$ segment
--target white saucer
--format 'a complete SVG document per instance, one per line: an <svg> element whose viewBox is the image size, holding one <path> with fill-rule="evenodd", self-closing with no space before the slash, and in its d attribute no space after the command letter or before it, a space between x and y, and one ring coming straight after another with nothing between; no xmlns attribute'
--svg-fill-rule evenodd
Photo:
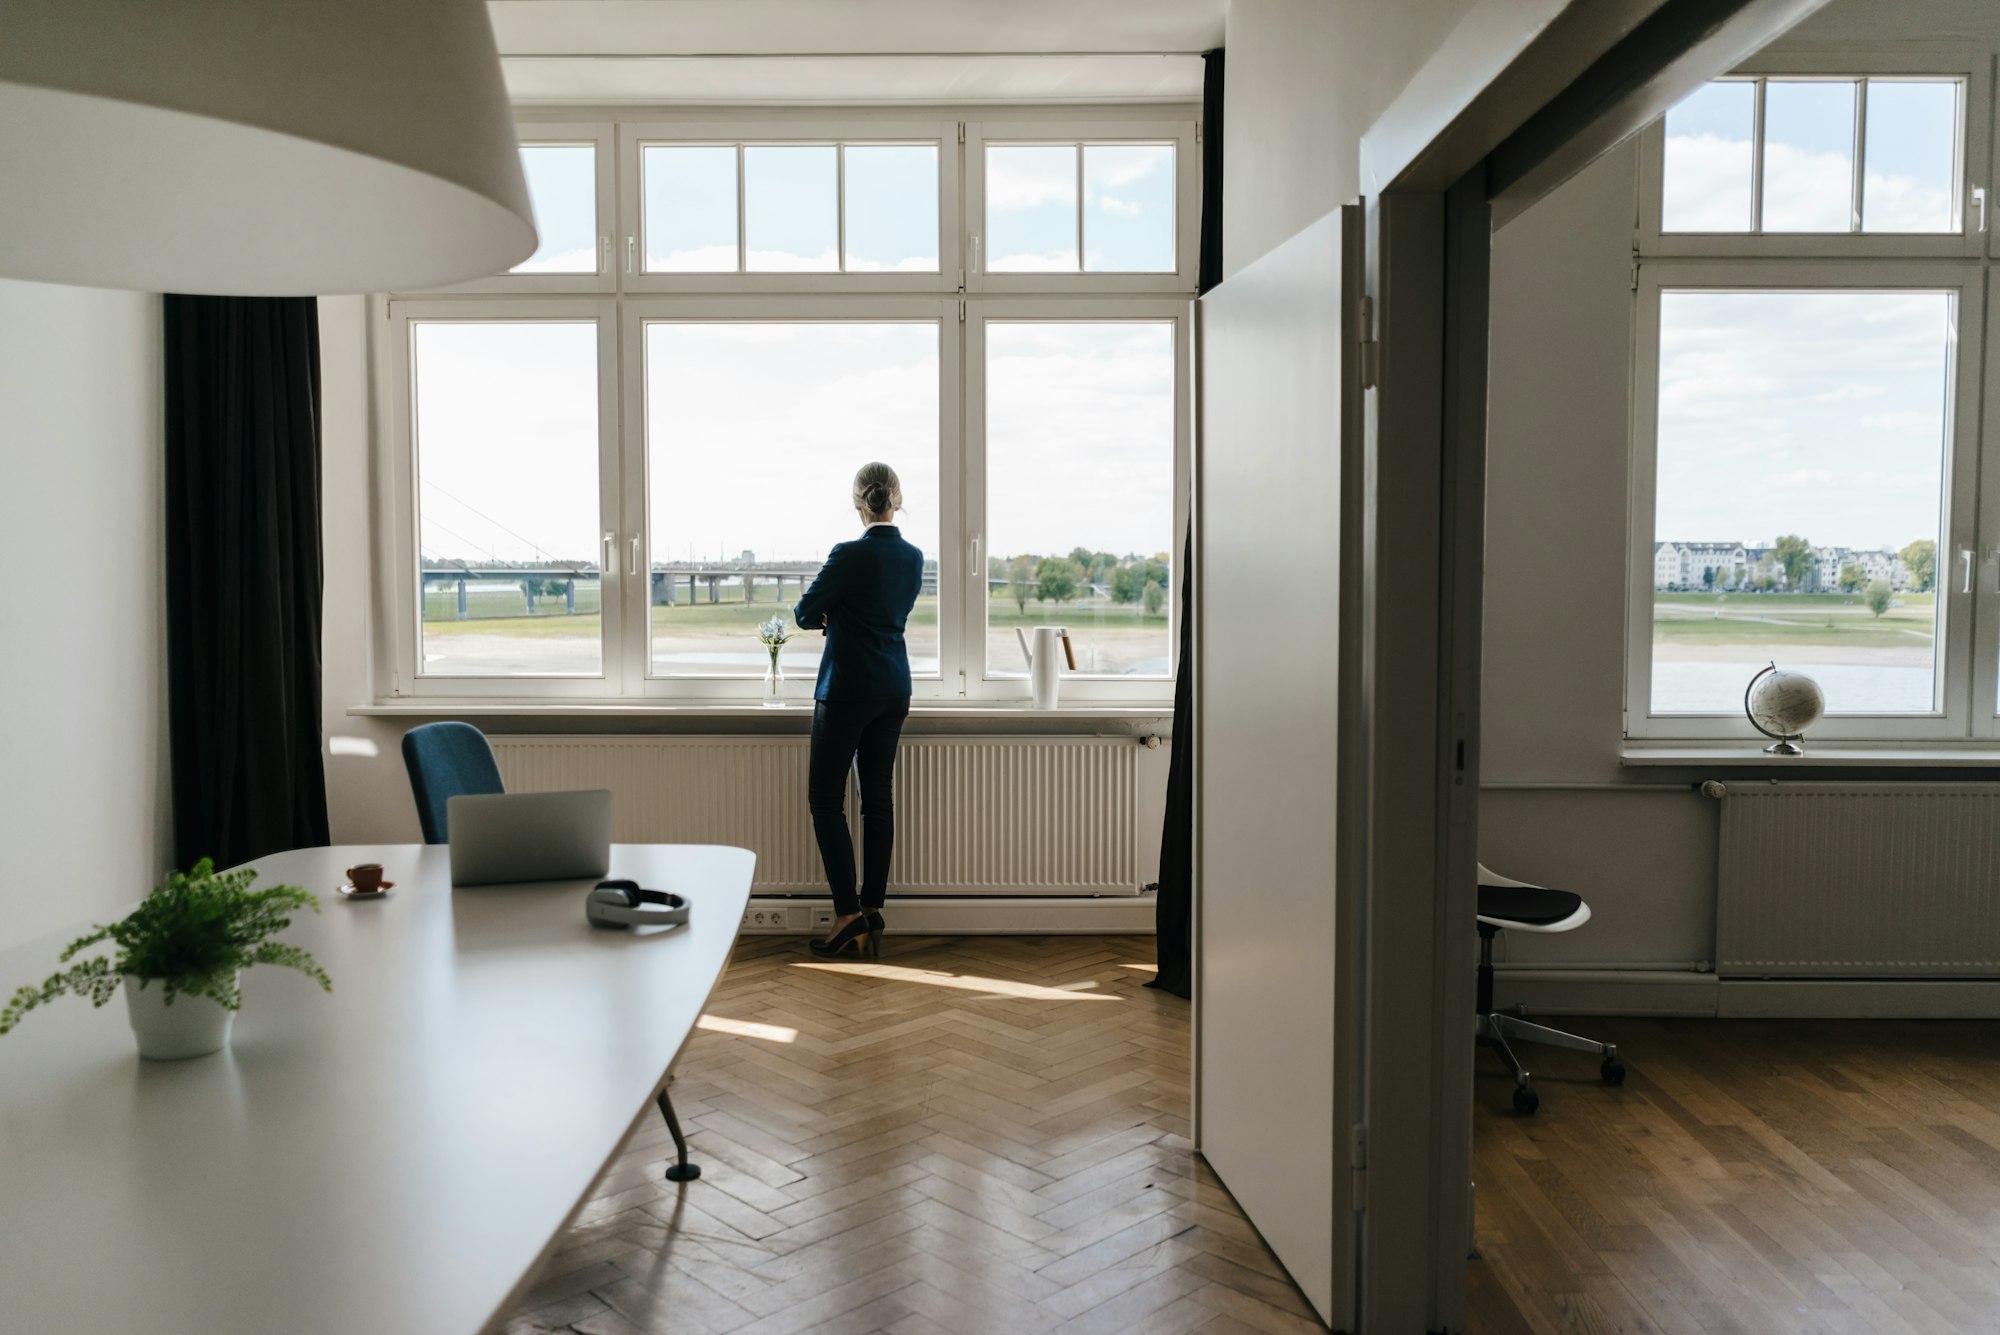
<svg viewBox="0 0 2000 1335"><path fill-rule="evenodd" d="M338 892L345 897L351 899L372 899L384 897L390 889L394 888L394 882L384 881L380 889L373 891L363 891L356 889L351 883L344 883L338 887Z"/></svg>

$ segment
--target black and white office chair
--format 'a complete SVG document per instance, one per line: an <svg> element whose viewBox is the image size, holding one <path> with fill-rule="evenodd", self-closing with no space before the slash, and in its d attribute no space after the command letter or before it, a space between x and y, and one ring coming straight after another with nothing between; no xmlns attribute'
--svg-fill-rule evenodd
<svg viewBox="0 0 2000 1335"><path fill-rule="evenodd" d="M1602 1055L1599 1074L1606 1085L1620 1085L1627 1074L1614 1046L1527 1021L1518 1014L1493 1012L1493 940L1502 929L1543 934L1567 932L1585 924L1592 914L1586 902L1578 894L1524 883L1497 875L1479 865L1477 924L1481 940L1477 982L1476 1042L1495 1051L1514 1077L1513 1107L1522 1114L1534 1114L1540 1101L1530 1082L1530 1075L1508 1043L1510 1038Z"/></svg>

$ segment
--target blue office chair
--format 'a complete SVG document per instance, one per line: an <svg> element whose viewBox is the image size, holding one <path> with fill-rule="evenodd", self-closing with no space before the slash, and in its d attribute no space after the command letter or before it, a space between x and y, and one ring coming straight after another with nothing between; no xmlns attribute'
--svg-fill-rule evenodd
<svg viewBox="0 0 2000 1335"><path fill-rule="evenodd" d="M439 722L412 728L402 738L402 750L426 844L448 843L447 802L453 796L504 793L504 785L487 738L474 726L460 722Z"/></svg>

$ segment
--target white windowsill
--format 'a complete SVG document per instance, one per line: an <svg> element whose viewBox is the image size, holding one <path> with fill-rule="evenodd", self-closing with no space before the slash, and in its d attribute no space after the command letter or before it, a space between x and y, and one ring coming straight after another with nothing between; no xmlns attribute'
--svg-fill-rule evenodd
<svg viewBox="0 0 2000 1335"><path fill-rule="evenodd" d="M1684 768L1710 766L1744 767L1769 772L1806 768L2000 768L2000 745L1987 741L1962 744L1927 743L1869 744L1846 742L1815 743L1808 739L1803 756L1768 755L1761 746L1745 742L1681 742L1665 744L1625 743L1620 754L1620 766Z"/></svg>
<svg viewBox="0 0 2000 1335"><path fill-rule="evenodd" d="M489 700L406 699L350 706L345 712L353 717L502 717L605 718L686 717L811 719L812 700L788 701L782 706L723 701L697 702L559 699L531 701ZM1155 705L1084 702L1041 711L1027 703L918 701L911 706L912 717L1065 720L1096 720L1172 719L1172 704Z"/></svg>

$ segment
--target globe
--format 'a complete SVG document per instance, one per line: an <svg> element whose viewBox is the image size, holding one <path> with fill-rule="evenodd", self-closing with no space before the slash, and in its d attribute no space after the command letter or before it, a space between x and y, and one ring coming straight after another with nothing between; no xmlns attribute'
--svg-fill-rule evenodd
<svg viewBox="0 0 2000 1335"><path fill-rule="evenodd" d="M1768 735L1782 739L1795 738L1824 715L1826 698L1815 679L1801 673L1777 669L1774 665L1763 670L1754 678L1746 694L1746 713L1753 724Z"/></svg>

